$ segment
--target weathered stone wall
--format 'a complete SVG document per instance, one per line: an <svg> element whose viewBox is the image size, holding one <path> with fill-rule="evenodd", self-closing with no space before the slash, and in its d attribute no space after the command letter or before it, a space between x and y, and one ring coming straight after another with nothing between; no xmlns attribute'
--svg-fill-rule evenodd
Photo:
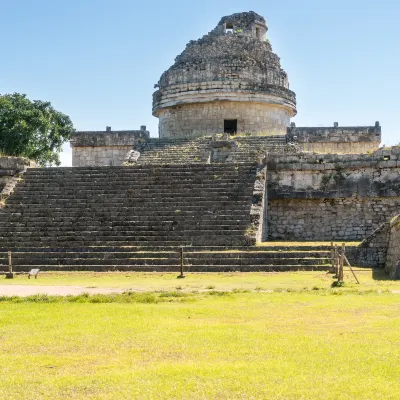
<svg viewBox="0 0 400 400"><path fill-rule="evenodd" d="M358 265L364 266L375 267L379 267L383 268L385 266L390 230L390 222L385 222L377 228L374 232L362 241L358 248Z"/></svg>
<svg viewBox="0 0 400 400"><path fill-rule="evenodd" d="M288 127L287 134L288 139L297 142L301 151L312 152L323 154L364 154L378 150L381 140L381 128L378 121L375 126L363 127L339 127L337 123L332 127L305 127L297 128L293 123L289 129Z"/></svg>
<svg viewBox="0 0 400 400"><path fill-rule="evenodd" d="M284 135L291 119L284 108L274 107L268 104L230 101L220 101L207 103L189 104L163 109L159 115L159 134L161 138L166 137L174 137L178 138L182 137L195 138L207 134L224 131L224 119L237 119L238 129L238 133Z"/></svg>
<svg viewBox="0 0 400 400"><path fill-rule="evenodd" d="M390 229L386 260L385 269L391 278L396 279L400 279L400 214L390 221Z"/></svg>
<svg viewBox="0 0 400 400"><path fill-rule="evenodd" d="M369 248L363 248L353 246L355 247L346 247L346 256L352 266L372 268L384 268L385 259L382 255L381 249L373 247Z"/></svg>
<svg viewBox="0 0 400 400"><path fill-rule="evenodd" d="M87 166L121 166L124 161L127 154L132 148L132 146L101 146L99 147L78 147L73 150L72 166L76 167Z"/></svg>
<svg viewBox="0 0 400 400"><path fill-rule="evenodd" d="M72 137L70 142L72 149L72 166L121 166L123 163L128 152L136 144L140 141L144 141L149 138L149 133L144 125L141 130L135 131L111 131L110 129L106 131L87 131L75 132Z"/></svg>
<svg viewBox="0 0 400 400"><path fill-rule="evenodd" d="M400 207L400 147L390 150L380 150L370 155L323 155L306 155L278 157L268 162L268 235L269 239L322 240L361 240L369 235L383 223L399 213Z"/></svg>
<svg viewBox="0 0 400 400"><path fill-rule="evenodd" d="M344 142L340 143L324 142L326 143L321 142L319 143L299 143L299 147L300 151L307 152L312 152L322 154L365 154L369 152L375 151L379 148L380 142Z"/></svg>
<svg viewBox="0 0 400 400"><path fill-rule="evenodd" d="M268 200L268 219L269 239L280 240L361 240L373 232L376 228L399 212L400 208L400 197L366 198L355 197L332 199L282 199Z"/></svg>

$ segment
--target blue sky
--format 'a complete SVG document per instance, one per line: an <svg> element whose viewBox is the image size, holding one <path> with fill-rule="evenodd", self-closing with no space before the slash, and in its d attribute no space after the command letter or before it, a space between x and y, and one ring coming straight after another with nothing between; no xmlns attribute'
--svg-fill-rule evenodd
<svg viewBox="0 0 400 400"><path fill-rule="evenodd" d="M400 2L393 0L370 1L348 0L325 1L309 0L242 1L232 0L170 1L100 0L0 0L0 31L2 55L0 65L0 93L22 92L30 98L51 101L54 107L70 116L77 130L103 130L108 124L114 129L139 129L140 125L147 125L153 137L157 135L157 119L151 116L151 102L155 84L164 70L170 66L189 40L197 39L215 27L222 16L237 12L253 10L266 18L269 29L268 36L276 53L280 56L283 68L288 72L291 88L297 93L298 114L293 121L299 126L331 126L335 120L341 125L372 125L379 119L383 130L383 144L396 144L400 142L400 131L397 120L400 89L399 69L400 61ZM66 146L62 158L64 166L70 164L71 150Z"/></svg>

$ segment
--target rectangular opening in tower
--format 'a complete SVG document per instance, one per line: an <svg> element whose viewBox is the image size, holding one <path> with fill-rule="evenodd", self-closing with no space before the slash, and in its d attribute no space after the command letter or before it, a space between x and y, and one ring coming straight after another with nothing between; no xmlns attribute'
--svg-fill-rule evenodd
<svg viewBox="0 0 400 400"><path fill-rule="evenodd" d="M237 131L237 119L233 119L235 120L224 120L224 133L235 134Z"/></svg>
<svg viewBox="0 0 400 400"><path fill-rule="evenodd" d="M226 23L225 26L225 33L232 33L233 35L234 31L234 27L232 23Z"/></svg>

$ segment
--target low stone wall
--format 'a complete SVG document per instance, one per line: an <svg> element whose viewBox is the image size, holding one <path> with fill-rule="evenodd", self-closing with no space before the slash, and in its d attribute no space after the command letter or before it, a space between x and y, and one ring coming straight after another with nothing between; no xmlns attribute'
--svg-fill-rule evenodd
<svg viewBox="0 0 400 400"><path fill-rule="evenodd" d="M325 155L307 154L277 157L268 161L268 238L278 240L361 240L375 231L380 225L399 213L400 207L400 147L387 150L381 150L369 155Z"/></svg>
<svg viewBox="0 0 400 400"><path fill-rule="evenodd" d="M400 279L400 214L390 221L389 238L386 259L385 270L391 278L396 279Z"/></svg>
<svg viewBox="0 0 400 400"><path fill-rule="evenodd" d="M352 266L360 267L373 268L384 268L384 259L382 259L382 255L379 248L370 248L350 247L346 247L346 256Z"/></svg>
<svg viewBox="0 0 400 400"><path fill-rule="evenodd" d="M307 152L312 152L322 154L365 154L369 152L377 150L379 148L380 142L339 142L335 143L327 142L323 142L319 143L298 143L300 151Z"/></svg>
<svg viewBox="0 0 400 400"><path fill-rule="evenodd" d="M141 130L133 131L112 131L109 129L106 131L79 131L74 133L70 141L72 149L72 166L121 166L125 160L127 154L138 141L149 139L149 133L144 125Z"/></svg>
<svg viewBox="0 0 400 400"><path fill-rule="evenodd" d="M125 160L127 154L132 148L132 146L110 146L88 147L78 147L73 150L72 166L76 167L87 166L121 166Z"/></svg>
<svg viewBox="0 0 400 400"><path fill-rule="evenodd" d="M375 126L359 127L340 127L335 123L334 127L297 127L293 124L287 131L287 136L289 141L296 141L301 151L318 153L323 154L364 154L378 150L381 140L381 128L378 121Z"/></svg>
<svg viewBox="0 0 400 400"><path fill-rule="evenodd" d="M390 230L390 222L385 222L377 228L373 233L362 241L358 248L359 253L360 264L363 266L378 267L382 268L385 266Z"/></svg>

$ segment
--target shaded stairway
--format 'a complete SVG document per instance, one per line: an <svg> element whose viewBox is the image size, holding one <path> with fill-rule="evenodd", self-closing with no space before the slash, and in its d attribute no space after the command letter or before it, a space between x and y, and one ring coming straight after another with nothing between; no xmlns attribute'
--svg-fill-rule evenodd
<svg viewBox="0 0 400 400"><path fill-rule="evenodd" d="M250 247L245 234L250 222L250 212L257 169L255 165L242 163L237 165L227 164L160 165L156 166L142 165L131 167L110 167L29 169L8 199L5 208L0 211L0 265L6 266L8 261L6 251L12 250L14 271L27 271L35 267L49 271L178 271L180 262L179 251L180 246L185 246L184 269L191 272L327 270L330 264L330 247Z"/></svg>
<svg viewBox="0 0 400 400"><path fill-rule="evenodd" d="M54 248L85 246L143 246L212 245L235 246L246 244L245 232L250 223L250 211L254 184L256 177L256 166L248 164L237 166L225 164L221 165L188 165L156 166L29 169L8 199L5 208L0 211L0 247L5 248L44 246Z"/></svg>

